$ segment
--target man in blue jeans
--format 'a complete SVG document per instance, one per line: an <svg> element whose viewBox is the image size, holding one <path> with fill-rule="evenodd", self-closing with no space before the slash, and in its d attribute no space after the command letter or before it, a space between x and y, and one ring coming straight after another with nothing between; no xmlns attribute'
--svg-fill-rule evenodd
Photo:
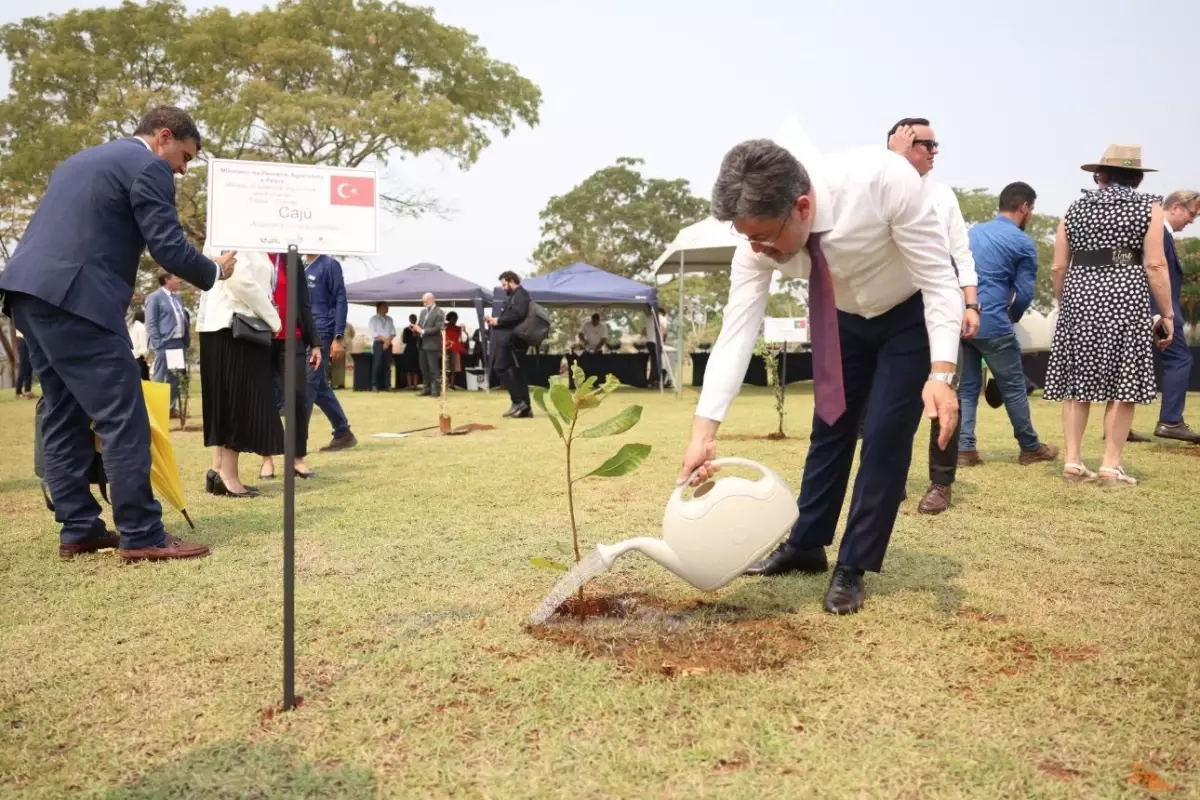
<svg viewBox="0 0 1200 800"><path fill-rule="evenodd" d="M330 256L309 254L304 257L307 265L305 270L313 316L322 345L322 361L320 367L307 371L307 396L310 414L313 403L325 414L332 427L332 441L326 446L319 449L323 452L344 450L356 446L357 440L350 428L350 424L329 382L327 366L333 363L332 358L345 358L343 339L347 314L347 300L342 268L339 262Z"/></svg>
<svg viewBox="0 0 1200 800"><path fill-rule="evenodd" d="M1027 184L1017 181L1005 187L999 198L999 212L994 219L971 228L968 237L976 268L981 319L979 331L974 339L964 341L960 383L961 427L958 466L974 466L982 463L977 451L975 432L976 414L982 382L981 361L985 360L997 383L1021 450L1018 460L1021 465L1053 460L1059 455L1056 447L1040 442L1032 423L1020 348L1012 325L1021 318L1032 302L1037 271L1037 247L1024 230L1033 213L1037 193Z"/></svg>

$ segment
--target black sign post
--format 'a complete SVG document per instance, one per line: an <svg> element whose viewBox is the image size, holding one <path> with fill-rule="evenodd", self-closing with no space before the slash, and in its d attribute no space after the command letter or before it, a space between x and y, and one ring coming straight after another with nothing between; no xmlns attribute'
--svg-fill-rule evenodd
<svg viewBox="0 0 1200 800"><path fill-rule="evenodd" d="M286 311L284 323L285 347L284 387L285 401L285 441L283 515L283 710L293 710L295 702L294 669L294 535L295 489L296 419L301 410L296 408L297 381L301 378L296 371L296 349L298 345L295 335L297 322L298 280L304 280L300 267L298 246L289 245L286 257Z"/></svg>

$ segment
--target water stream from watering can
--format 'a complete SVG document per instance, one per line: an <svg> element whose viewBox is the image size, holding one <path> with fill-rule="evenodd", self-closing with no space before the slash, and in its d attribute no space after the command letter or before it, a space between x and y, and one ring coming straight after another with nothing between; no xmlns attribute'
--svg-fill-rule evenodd
<svg viewBox="0 0 1200 800"><path fill-rule="evenodd" d="M599 550L594 550L564 575L532 613L529 618L529 624L538 625L545 623L562 604L574 594L588 581L608 569Z"/></svg>

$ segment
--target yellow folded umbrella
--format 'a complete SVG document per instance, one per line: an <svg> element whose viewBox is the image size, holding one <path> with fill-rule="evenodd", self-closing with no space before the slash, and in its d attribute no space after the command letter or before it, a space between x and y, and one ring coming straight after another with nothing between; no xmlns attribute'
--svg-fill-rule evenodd
<svg viewBox="0 0 1200 800"><path fill-rule="evenodd" d="M169 426L170 384L142 381L143 396L148 414L151 442L151 483L158 494L181 513L191 528L195 528L187 512L174 449L167 433ZM100 452L100 441L96 438L96 450Z"/></svg>

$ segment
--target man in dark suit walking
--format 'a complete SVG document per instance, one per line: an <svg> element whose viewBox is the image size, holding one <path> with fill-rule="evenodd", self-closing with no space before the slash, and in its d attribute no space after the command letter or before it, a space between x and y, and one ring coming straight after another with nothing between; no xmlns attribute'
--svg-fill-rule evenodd
<svg viewBox="0 0 1200 800"><path fill-rule="evenodd" d="M420 335L420 360L424 381L422 396L440 396L442 379L442 333L445 323L445 313L436 303L433 293L425 293L422 298L424 308L418 320L417 331Z"/></svg>
<svg viewBox="0 0 1200 800"><path fill-rule="evenodd" d="M1164 243L1171 286L1172 305L1177 323L1171 343L1163 350L1156 350L1163 370L1160 418L1154 433L1156 437L1200 444L1200 434L1192 431L1183 418L1193 359L1184 332L1180 294L1184 277L1175 246L1174 236L1195 220L1200 211L1200 193L1189 190L1175 191L1165 199L1162 206L1166 228ZM1151 299L1153 314L1161 314Z"/></svg>
<svg viewBox="0 0 1200 800"><path fill-rule="evenodd" d="M41 381L46 405L44 421L45 477L61 528L59 555L66 557L116 547L124 560L160 560L204 556L209 549L166 534L152 489L149 423L125 319L143 250L168 271L205 290L234 272L234 252L209 261L188 242L176 213L174 174L184 174L200 147L200 133L189 115L174 107L158 107L142 118L133 137L102 144L71 156L54 170L43 196L0 280L4 310L27 339L32 363ZM106 530L87 478L94 454L93 426L100 443L119 538Z"/></svg>
<svg viewBox="0 0 1200 800"><path fill-rule="evenodd" d="M513 329L528 317L531 300L527 290L520 285L520 278L514 271L504 271L498 278L507 298L498 318L488 316L484 319L492 328L493 371L500 376L510 395L511 406L502 416L516 418L533 418L527 379L517 353L523 343L516 337Z"/></svg>

